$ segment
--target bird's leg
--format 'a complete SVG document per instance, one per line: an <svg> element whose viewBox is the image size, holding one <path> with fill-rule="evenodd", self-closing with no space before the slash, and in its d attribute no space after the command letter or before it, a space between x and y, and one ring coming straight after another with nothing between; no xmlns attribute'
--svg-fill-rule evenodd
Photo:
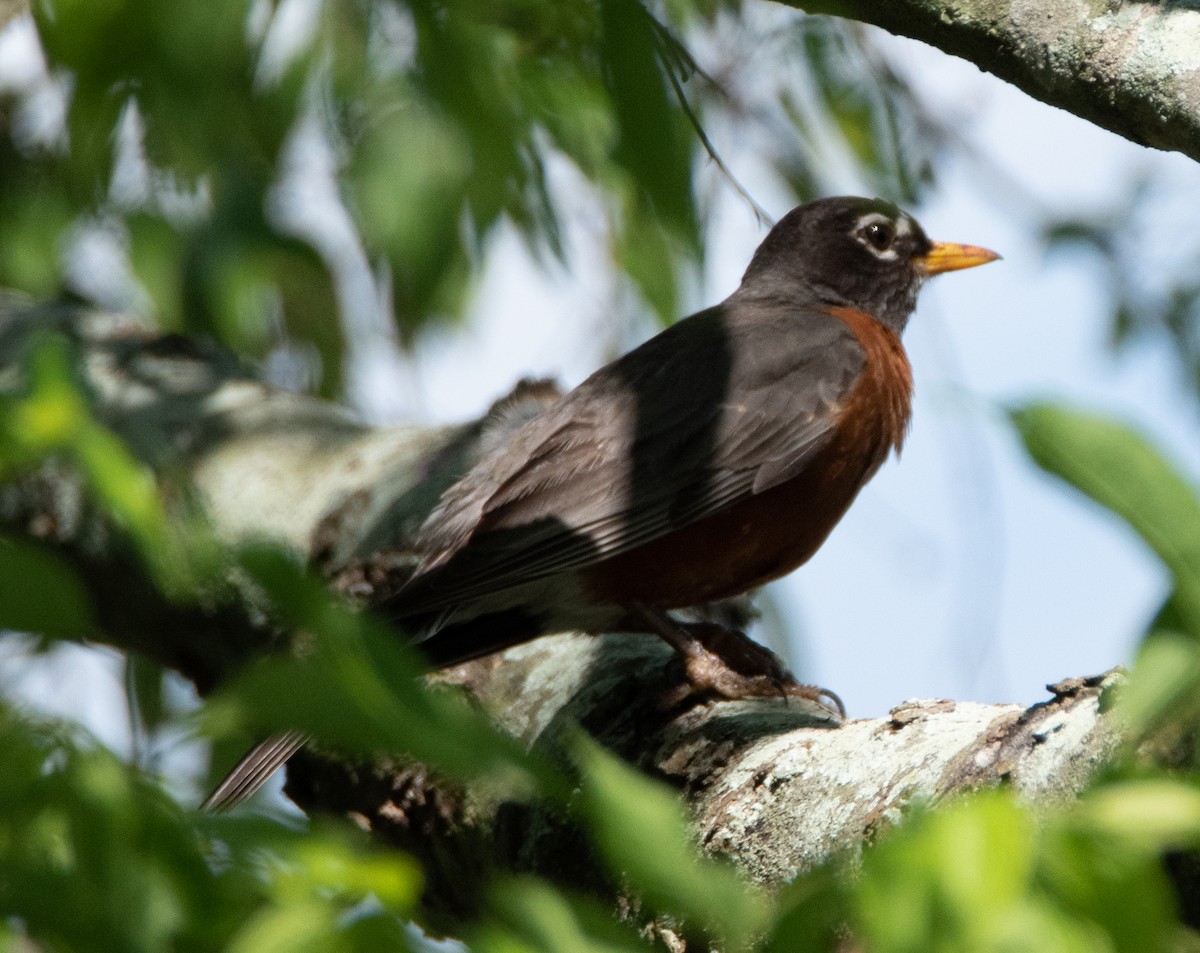
<svg viewBox="0 0 1200 953"><path fill-rule="evenodd" d="M630 607L653 633L664 639L678 654L683 665L686 683L667 697L663 707L672 707L691 695L713 694L729 699L761 697L803 698L828 709L844 719L846 714L843 703L834 692L816 686L798 683L776 655L739 631L709 622L683 623L672 618L664 611L639 602Z"/></svg>

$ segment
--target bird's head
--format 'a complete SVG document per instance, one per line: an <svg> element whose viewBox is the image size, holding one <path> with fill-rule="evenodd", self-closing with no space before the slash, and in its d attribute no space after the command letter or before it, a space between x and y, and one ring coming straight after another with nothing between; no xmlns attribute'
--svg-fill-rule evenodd
<svg viewBox="0 0 1200 953"><path fill-rule="evenodd" d="M742 293L857 308L898 331L902 331L915 305L918 290L929 276L983 264L1001 257L994 252L977 246L931 241L916 220L896 206L883 200L852 197L836 197L817 200L793 209L776 224L758 248L743 278Z"/></svg>

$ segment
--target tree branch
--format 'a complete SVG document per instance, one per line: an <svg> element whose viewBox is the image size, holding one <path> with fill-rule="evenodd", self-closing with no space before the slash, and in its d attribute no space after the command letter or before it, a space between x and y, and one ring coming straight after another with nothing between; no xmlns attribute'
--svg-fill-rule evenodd
<svg viewBox="0 0 1200 953"><path fill-rule="evenodd" d="M28 0L0 0L0 29L2 29L12 20L29 11L29 4Z"/></svg>
<svg viewBox="0 0 1200 953"><path fill-rule="evenodd" d="M1120 0L900 0L780 0L808 12L835 15L873 24L893 33L917 39L965 59L1047 103L1058 106L1139 144L1180 152L1200 161L1200 9L1185 0L1154 2L1124 2Z"/></svg>
<svg viewBox="0 0 1200 953"><path fill-rule="evenodd" d="M1080 680L1055 687L1053 700L1029 708L929 701L906 703L884 718L832 725L828 710L793 700L686 704L665 710L660 703L680 677L667 646L643 635L552 636L448 671L441 678L466 687L507 731L553 757L567 726L580 724L600 742L681 789L692 807L702 843L730 857L756 881L779 883L837 853L856 850L866 835L895 819L904 806L1006 779L1037 803L1052 803L1075 793L1119 743L1120 731L1098 702L1110 680ZM264 386L218 349L147 331L126 318L65 309L16 309L0 314L0 381L12 381L31 336L54 327L77 341L82 377L98 412L158 474L166 498L199 497L221 536L232 544L266 536L335 566L406 539L449 482L476 458L483 423L435 430L368 428L334 405ZM578 834L557 815L495 801L487 791L459 790L405 761L364 766L312 750L294 761L287 790L303 808L353 816L378 836L423 858L429 879L428 910L448 927L477 910L488 869L537 870L561 883L616 894L598 866L586 864ZM91 517L80 515L78 486L58 464L0 488L0 528L47 541L82 568L110 643L147 652L207 688L272 640L248 608L228 603L178 607L135 578L137 565Z"/></svg>

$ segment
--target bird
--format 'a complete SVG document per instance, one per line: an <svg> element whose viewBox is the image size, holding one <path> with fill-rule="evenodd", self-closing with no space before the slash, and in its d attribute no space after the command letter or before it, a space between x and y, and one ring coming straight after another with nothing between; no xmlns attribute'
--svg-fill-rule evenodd
<svg viewBox="0 0 1200 953"><path fill-rule="evenodd" d="M685 691L719 697L800 696L845 710L833 692L796 682L773 654L743 635L709 623L682 623L668 612L743 594L802 566L817 550L891 452L900 453L910 424L913 388L912 369L901 339L925 281L936 274L983 265L1001 257L986 247L930 240L914 217L882 199L840 196L800 204L780 219L757 247L737 289L721 303L685 318L593 373L572 390L518 419L443 495L416 535L412 573L375 581L374 610L401 625L434 668L448 667L553 632L647 631L668 641L683 662ZM217 808L242 799L304 742L301 734L278 735L250 753L205 804Z"/></svg>

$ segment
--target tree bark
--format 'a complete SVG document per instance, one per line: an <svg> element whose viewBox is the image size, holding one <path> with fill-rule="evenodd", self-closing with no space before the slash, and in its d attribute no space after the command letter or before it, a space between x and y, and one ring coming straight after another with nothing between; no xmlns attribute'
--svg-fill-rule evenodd
<svg viewBox="0 0 1200 953"><path fill-rule="evenodd" d="M931 700L905 702L884 718L837 723L827 709L791 700L661 705L678 676L670 650L651 637L619 634L597 637L564 633L447 671L440 677L466 687L508 732L553 756L566 725L580 724L604 745L679 788L694 812L698 838L708 849L728 855L756 882L779 883L841 852L852 851L914 799L933 800L1002 780L1014 784L1032 803L1051 804L1072 797L1121 742L1120 726L1099 702L1114 677L1075 680L1053 687L1051 699L1030 708ZM333 567L395 545L410 535L441 492L476 456L484 422L433 430L365 427L336 405L267 387L221 350L146 330L127 318L72 309L0 309L0 381L14 381L31 337L53 329L74 338L95 411L156 471L167 499L199 498L221 538L232 543L267 537ZM448 927L476 910L489 869L536 870L561 883L612 892L598 866L583 862L581 841L558 815L490 800L488 793L446 785L410 763L361 765L312 750L294 760L287 790L303 808L350 815L380 838L421 856L429 876L428 909ZM57 462L0 488L0 531L37 538L66 556L81 571L101 621L100 639L144 652L209 689L247 658L271 645L271 635L250 607L227 599L181 607L159 594L95 513L88 515L70 471Z"/></svg>
<svg viewBox="0 0 1200 953"><path fill-rule="evenodd" d="M28 0L0 0L0 29L2 29L12 20L29 10L29 5Z"/></svg>
<svg viewBox="0 0 1200 953"><path fill-rule="evenodd" d="M1200 159L1200 8L1182 0L1158 2L1125 2L1118 0L875 0L781 0L806 12L836 15L879 26L892 33L917 39L971 62L1042 101L1064 109L1135 142Z"/></svg>

